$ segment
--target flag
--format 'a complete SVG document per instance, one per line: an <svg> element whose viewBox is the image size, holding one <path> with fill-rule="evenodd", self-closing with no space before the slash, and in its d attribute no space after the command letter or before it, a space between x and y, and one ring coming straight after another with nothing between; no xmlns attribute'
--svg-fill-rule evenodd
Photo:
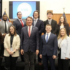
<svg viewBox="0 0 70 70"><path fill-rule="evenodd" d="M65 17L66 23L67 21L66 16L64 11L63 15Z"/></svg>
<svg viewBox="0 0 70 70"><path fill-rule="evenodd" d="M7 15L7 21L11 22L10 21L10 20L5 10L3 14L3 15ZM3 20L3 17L2 18Z"/></svg>

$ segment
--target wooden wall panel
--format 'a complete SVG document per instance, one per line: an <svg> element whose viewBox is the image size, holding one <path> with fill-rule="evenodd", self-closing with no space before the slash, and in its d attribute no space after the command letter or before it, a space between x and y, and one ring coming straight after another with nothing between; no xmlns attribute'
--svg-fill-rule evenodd
<svg viewBox="0 0 70 70"><path fill-rule="evenodd" d="M58 24L59 22L59 18L64 14L53 14L53 17L52 18L57 21ZM67 21L70 27L70 14L65 14L67 19Z"/></svg>

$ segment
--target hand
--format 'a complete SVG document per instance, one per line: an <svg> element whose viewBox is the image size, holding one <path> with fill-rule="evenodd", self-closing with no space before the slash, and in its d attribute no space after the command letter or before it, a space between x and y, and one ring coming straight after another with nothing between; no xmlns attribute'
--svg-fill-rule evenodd
<svg viewBox="0 0 70 70"><path fill-rule="evenodd" d="M21 55L25 54L24 53L24 50L22 48L21 50Z"/></svg>
<svg viewBox="0 0 70 70"><path fill-rule="evenodd" d="M8 51L11 56L12 52L10 51Z"/></svg>
<svg viewBox="0 0 70 70"><path fill-rule="evenodd" d="M42 54L40 54L40 58L42 59Z"/></svg>
<svg viewBox="0 0 70 70"><path fill-rule="evenodd" d="M67 56L65 59L68 60Z"/></svg>
<svg viewBox="0 0 70 70"><path fill-rule="evenodd" d="M11 51L11 55L13 55L15 53Z"/></svg>
<svg viewBox="0 0 70 70"><path fill-rule="evenodd" d="M40 54L39 53L39 50L36 50L36 55Z"/></svg>
<svg viewBox="0 0 70 70"><path fill-rule="evenodd" d="M56 55L53 55L53 59L56 59Z"/></svg>

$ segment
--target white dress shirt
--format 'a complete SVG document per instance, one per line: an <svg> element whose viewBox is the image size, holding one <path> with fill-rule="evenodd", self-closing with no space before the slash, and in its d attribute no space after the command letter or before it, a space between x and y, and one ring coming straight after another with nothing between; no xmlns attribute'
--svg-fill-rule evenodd
<svg viewBox="0 0 70 70"><path fill-rule="evenodd" d="M49 20L48 18L48 21L51 26L52 19Z"/></svg>
<svg viewBox="0 0 70 70"><path fill-rule="evenodd" d="M45 38L46 41L47 35L48 34L48 41L51 34L51 32L48 32L50 33L46 33Z"/></svg>
<svg viewBox="0 0 70 70"><path fill-rule="evenodd" d="M34 19L34 25L35 27L38 20L38 18L36 19Z"/></svg>

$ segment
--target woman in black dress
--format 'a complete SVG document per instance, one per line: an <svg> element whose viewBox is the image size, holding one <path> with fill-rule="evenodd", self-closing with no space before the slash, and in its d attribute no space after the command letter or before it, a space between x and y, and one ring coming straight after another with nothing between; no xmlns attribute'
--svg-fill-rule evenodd
<svg viewBox="0 0 70 70"><path fill-rule="evenodd" d="M66 20L64 16L61 16L59 20L59 22L57 26L57 31L56 33L57 37L61 28L65 28L66 30L67 35L69 36L69 25L66 21Z"/></svg>
<svg viewBox="0 0 70 70"><path fill-rule="evenodd" d="M1 65L3 56L4 47L3 46L3 37L0 31L0 67L1 69Z"/></svg>

